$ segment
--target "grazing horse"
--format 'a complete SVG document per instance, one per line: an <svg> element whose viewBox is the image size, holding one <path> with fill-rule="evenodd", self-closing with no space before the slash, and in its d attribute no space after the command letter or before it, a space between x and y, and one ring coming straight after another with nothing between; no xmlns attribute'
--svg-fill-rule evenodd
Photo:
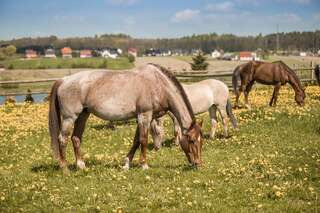
<svg viewBox="0 0 320 213"><path fill-rule="evenodd" d="M237 122L232 112L232 106L229 97L229 90L227 86L222 82L218 80L212 79L208 79L192 84L182 84L185 91L191 104L193 110L195 114L200 114L209 111L209 115L211 120L211 128L210 137L214 138L217 125L217 109L221 117L224 128L224 134L226 138L228 136L227 125L229 117L234 128L237 128ZM162 124L161 119L157 119L152 121L151 129L151 133L153 137L155 149L159 149L163 141L164 133ZM182 136L178 121L172 113L168 112L169 116L171 117L174 122L175 144L178 145L179 141Z"/></svg>
<svg viewBox="0 0 320 213"><path fill-rule="evenodd" d="M318 65L317 64L314 70L314 71L318 85L320 86L320 66Z"/></svg>
<svg viewBox="0 0 320 213"><path fill-rule="evenodd" d="M52 88L51 92L49 112L49 130L53 152L58 159L60 166L64 171L68 171L66 157L67 138L71 132L72 126L74 126L73 132L71 137L75 154L76 161L76 165L81 169L85 168L85 164L80 153L80 146L85 125L90 113L91 113L102 119L114 121L136 118L138 123L133 144L125 160L124 169L128 169L135 153L139 146L141 147L140 163L143 169L147 169L146 155L148 135L148 132L152 119L159 117L170 111L178 120L183 133L180 143L182 149L185 153L190 163L196 167L201 165L202 134L201 130L202 122L200 124L196 123L193 111L188 99L181 85L171 72L158 65L149 64L133 71L83 71L64 78L55 82Z"/></svg>
<svg viewBox="0 0 320 213"><path fill-rule="evenodd" d="M245 103L246 107L250 108L248 101L248 96L251 89L253 85L256 81L262 84L271 85L275 85L272 97L269 104L271 106L276 106L277 99L279 92L281 86L287 83L291 85L295 92L295 100L299 106L304 106L305 93L303 89L299 79L295 72L282 61L278 61L271 63L256 61L252 61L247 63L240 65L234 70L232 78L233 87L236 97L236 102L235 106L238 107L239 105L239 98L243 90L245 98ZM241 85L239 90L238 88L238 81L241 80Z"/></svg>

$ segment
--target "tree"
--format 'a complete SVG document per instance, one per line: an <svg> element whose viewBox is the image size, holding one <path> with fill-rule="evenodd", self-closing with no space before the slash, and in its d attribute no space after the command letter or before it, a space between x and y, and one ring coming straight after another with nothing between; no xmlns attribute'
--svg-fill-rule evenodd
<svg viewBox="0 0 320 213"><path fill-rule="evenodd" d="M205 56L202 55L204 54L198 53L196 56L192 57L193 63L191 63L191 66L192 70L206 70L209 64L205 61L207 60Z"/></svg>
<svg viewBox="0 0 320 213"><path fill-rule="evenodd" d="M16 48L14 45L8 45L7 47L3 48L3 51L6 56L11 56L15 54L17 49Z"/></svg>

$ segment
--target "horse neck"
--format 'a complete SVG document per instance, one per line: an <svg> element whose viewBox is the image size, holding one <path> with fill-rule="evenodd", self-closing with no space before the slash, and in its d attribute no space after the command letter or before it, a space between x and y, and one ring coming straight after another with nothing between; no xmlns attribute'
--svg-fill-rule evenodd
<svg viewBox="0 0 320 213"><path fill-rule="evenodd" d="M288 82L294 90L296 94L302 92L303 90L300 82L298 78L293 74L288 71L287 71L289 79Z"/></svg>
<svg viewBox="0 0 320 213"><path fill-rule="evenodd" d="M186 105L183 99L179 93L174 92L169 95L170 98L169 99L170 110L174 116L175 116L179 123L182 130L187 130L190 126L192 122L193 118L191 114L190 114Z"/></svg>

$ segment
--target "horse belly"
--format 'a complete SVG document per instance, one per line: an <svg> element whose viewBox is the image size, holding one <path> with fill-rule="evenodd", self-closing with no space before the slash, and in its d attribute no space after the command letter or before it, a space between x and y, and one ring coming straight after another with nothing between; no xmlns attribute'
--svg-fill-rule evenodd
<svg viewBox="0 0 320 213"><path fill-rule="evenodd" d="M101 103L101 105L95 107L90 110L92 113L101 118L105 120L124 120L134 118L136 115L136 109L135 104L130 104L130 102L126 103L115 100L110 99Z"/></svg>

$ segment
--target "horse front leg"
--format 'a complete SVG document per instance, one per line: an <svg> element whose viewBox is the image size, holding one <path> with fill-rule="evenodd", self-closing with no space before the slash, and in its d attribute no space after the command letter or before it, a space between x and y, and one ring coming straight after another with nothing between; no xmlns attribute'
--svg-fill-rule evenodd
<svg viewBox="0 0 320 213"><path fill-rule="evenodd" d="M82 137L85 127L86 122L90 114L89 112L83 111L79 116L75 122L73 133L71 139L73 143L74 152L75 154L76 164L78 168L83 169L85 168L85 164L82 158L80 147L82 141Z"/></svg>
<svg viewBox="0 0 320 213"><path fill-rule="evenodd" d="M147 163L146 154L147 150L148 138L148 133L150 126L150 125L152 118L152 111L150 112L142 113L138 115L138 119L139 135L141 152L140 155L140 165L141 165L143 169L148 169L149 167Z"/></svg>
<svg viewBox="0 0 320 213"><path fill-rule="evenodd" d="M130 163L131 163L135 153L138 148L140 144L139 137L139 126L137 126L134 139L133 144L128 154L127 155L127 156L124 161L124 164L123 169L128 170L130 167Z"/></svg>
<svg viewBox="0 0 320 213"><path fill-rule="evenodd" d="M281 88L281 83L277 83L274 88L273 95L270 101L269 106L276 106L277 99L279 94L280 86Z"/></svg>

